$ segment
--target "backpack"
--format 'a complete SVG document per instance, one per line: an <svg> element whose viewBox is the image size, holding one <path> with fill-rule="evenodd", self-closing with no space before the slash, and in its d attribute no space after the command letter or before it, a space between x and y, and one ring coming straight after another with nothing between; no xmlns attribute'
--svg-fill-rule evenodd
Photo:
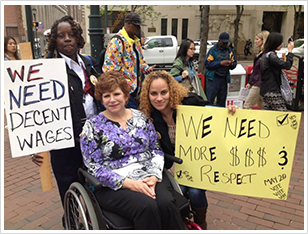
<svg viewBox="0 0 308 234"><path fill-rule="evenodd" d="M98 68L99 68L101 73L103 73L103 71L102 67L104 63L105 55L107 48L106 46L105 49L104 47L100 53L99 57ZM113 36L110 40L112 40L114 38L118 38L121 42L123 46L123 53L124 51L124 42L121 36L117 34Z"/></svg>
<svg viewBox="0 0 308 234"><path fill-rule="evenodd" d="M283 98L287 104L291 104L292 102L293 97L293 93L289 83L289 81L287 77L285 72L281 69L280 76L281 80L280 91ZM266 58L269 59L269 55L274 52L271 51L266 54Z"/></svg>
<svg viewBox="0 0 308 234"><path fill-rule="evenodd" d="M91 72L94 76L99 77L101 73L100 69L98 72L97 69L95 64L94 66L93 59L91 56L85 55L83 56L90 62L91 68Z"/></svg>

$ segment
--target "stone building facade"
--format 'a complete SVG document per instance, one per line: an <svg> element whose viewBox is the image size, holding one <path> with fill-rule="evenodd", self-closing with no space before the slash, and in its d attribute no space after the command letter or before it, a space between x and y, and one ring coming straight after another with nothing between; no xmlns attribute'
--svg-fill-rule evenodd
<svg viewBox="0 0 308 234"><path fill-rule="evenodd" d="M155 20L147 17L145 13L141 13L142 18L147 26L142 26L142 30L144 31L146 36L163 35L176 35L179 44L183 38L190 38L194 40L200 39L201 27L201 19L202 17L199 5L153 5L154 12L160 12L161 16ZM254 41L255 34L264 29L281 32L284 37L285 44L289 37L293 34L294 18L294 11L293 6L271 5L245 5L243 14L241 18L238 39L238 52L243 51L246 40L250 39ZM84 37L86 41L85 47L81 52L89 54L90 50L88 31L90 10L88 6L82 5L32 5L31 8L37 8L36 21L43 23L38 29L37 35L40 39L41 49L45 46L46 42L43 33L46 29L50 28L54 21L65 15L72 15L81 25L84 30ZM235 5L210 5L209 28L208 40L216 40L221 32L225 31L229 32L232 41L234 37L234 26L233 22L236 16L236 9ZM4 35L14 36L18 42L23 42L27 41L26 24L26 14L24 5L4 5ZM108 5L108 10L113 8L113 12L109 12L108 27L115 30L110 33L116 33L123 25L123 20L119 23L117 16L121 10L118 6ZM300 24L303 36L304 30L304 20ZM102 15L103 27L105 27L104 18ZM113 27L116 21L117 26ZM102 10L105 7L101 5ZM254 47L252 51L257 50Z"/></svg>
<svg viewBox="0 0 308 234"><path fill-rule="evenodd" d="M46 39L43 34L47 29L50 29L55 20L59 19L65 15L70 15L80 23L83 29L87 28L86 27L85 18L85 5L31 5L31 11L32 21L40 22L36 32L33 27L34 37L39 43L40 53L44 56L44 48L46 44ZM13 36L17 41L19 43L28 41L27 27L26 22L26 14L27 14L25 5L4 5L4 36ZM33 13L33 9L36 9L35 17ZM88 31L84 30L84 37L86 38L86 32Z"/></svg>

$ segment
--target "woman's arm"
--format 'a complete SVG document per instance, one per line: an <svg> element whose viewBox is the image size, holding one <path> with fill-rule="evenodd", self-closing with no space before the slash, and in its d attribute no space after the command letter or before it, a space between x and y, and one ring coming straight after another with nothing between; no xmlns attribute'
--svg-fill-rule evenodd
<svg viewBox="0 0 308 234"><path fill-rule="evenodd" d="M147 124L146 128L147 130L147 134L149 137L149 151L151 155L150 162L148 166L147 171L150 176L155 176L159 182L160 181L162 180L162 175L164 163L164 155L159 145L157 133L152 122L149 120L147 120Z"/></svg>
<svg viewBox="0 0 308 234"><path fill-rule="evenodd" d="M281 69L284 69L289 70L292 66L293 62L293 58L294 54L290 52L290 53L287 54L286 61L281 60L276 54L277 53L271 53L269 56L269 63L272 65Z"/></svg>
<svg viewBox="0 0 308 234"><path fill-rule="evenodd" d="M83 128L82 135L80 141L81 150L83 157L84 162L86 167L88 168L90 173L94 175L103 185L112 189L117 190L121 188L125 179L126 178L114 172L110 166L111 162L104 154L102 150L103 144L101 141L102 139L94 129L91 121L87 120Z"/></svg>

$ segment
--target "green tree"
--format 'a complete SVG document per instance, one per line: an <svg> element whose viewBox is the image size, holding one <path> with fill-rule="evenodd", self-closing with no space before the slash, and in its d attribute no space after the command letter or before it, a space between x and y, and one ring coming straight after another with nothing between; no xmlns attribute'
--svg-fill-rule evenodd
<svg viewBox="0 0 308 234"><path fill-rule="evenodd" d="M161 12L156 12L154 9L154 5L115 5L110 8L108 15L109 14L110 14L114 11L119 11L117 18L114 22L112 27L114 28L115 27L122 22L125 16L128 12L135 12L141 16L143 22L147 19L151 19L151 26L153 26L153 22L164 16ZM101 14L105 13L104 7L102 5L101 10Z"/></svg>
<svg viewBox="0 0 308 234"><path fill-rule="evenodd" d="M302 5L297 5L299 6L294 5L293 8L294 6L294 19L293 36L294 40L299 38L300 37L299 33L300 21L302 16L301 11L302 13Z"/></svg>
<svg viewBox="0 0 308 234"><path fill-rule="evenodd" d="M303 17L302 13L303 7L303 5L282 5L281 8L282 8L286 11L288 11L288 9L293 7L294 15L293 35L293 38L294 40L299 38L302 35L299 35L300 28L301 24L300 22L302 17Z"/></svg>

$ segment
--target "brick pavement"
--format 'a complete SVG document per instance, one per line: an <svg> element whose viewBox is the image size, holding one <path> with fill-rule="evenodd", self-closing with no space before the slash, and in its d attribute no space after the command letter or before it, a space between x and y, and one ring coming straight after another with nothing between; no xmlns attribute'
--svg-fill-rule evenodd
<svg viewBox="0 0 308 234"><path fill-rule="evenodd" d="M304 112L302 112L302 119L298 137L291 178L288 199L284 201L251 197L232 195L216 192L208 191L207 195L209 203L209 207L207 215L208 229L211 230L304 230L304 188ZM61 223L62 210L61 203L54 178L53 179L54 190L42 193L41 189L39 171L36 165L31 162L28 157L11 158L10 148L7 130L4 130L4 230L63 230Z"/></svg>

